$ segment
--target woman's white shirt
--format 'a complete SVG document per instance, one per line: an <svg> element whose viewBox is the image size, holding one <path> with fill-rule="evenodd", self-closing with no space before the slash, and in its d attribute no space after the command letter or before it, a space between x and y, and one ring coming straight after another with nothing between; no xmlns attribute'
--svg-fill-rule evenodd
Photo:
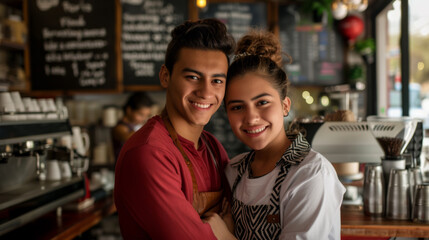
<svg viewBox="0 0 429 240"><path fill-rule="evenodd" d="M280 218L282 229L279 239L340 239L341 225L340 209L345 189L339 180L335 170L330 162L319 153L312 150L309 153L299 165L291 167L285 179L282 184L280 192ZM280 170L278 165L274 170L263 176L256 178L249 178L247 169L244 174L234 193L234 197L247 205L268 205L275 181ZM243 153L233 158L226 169L226 175L231 188L233 185L238 173L233 164L243 159L247 153Z"/></svg>

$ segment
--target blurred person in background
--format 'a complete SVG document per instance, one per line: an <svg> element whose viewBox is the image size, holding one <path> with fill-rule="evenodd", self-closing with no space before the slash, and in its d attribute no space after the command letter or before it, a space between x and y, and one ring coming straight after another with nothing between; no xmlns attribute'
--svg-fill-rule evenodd
<svg viewBox="0 0 429 240"><path fill-rule="evenodd" d="M112 139L114 150L116 160L119 155L120 151L124 143L141 127L142 127L151 116L151 108L154 104L153 100L144 92L138 92L131 94L123 108L123 116L112 130Z"/></svg>

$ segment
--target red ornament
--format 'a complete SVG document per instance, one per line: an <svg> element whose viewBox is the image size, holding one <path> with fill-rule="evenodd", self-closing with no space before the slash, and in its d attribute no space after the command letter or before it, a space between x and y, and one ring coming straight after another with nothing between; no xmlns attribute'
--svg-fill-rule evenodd
<svg viewBox="0 0 429 240"><path fill-rule="evenodd" d="M347 38L348 40L352 42L363 32L364 28L364 24L363 20L359 17L352 15L347 17L340 21L339 26L341 34Z"/></svg>

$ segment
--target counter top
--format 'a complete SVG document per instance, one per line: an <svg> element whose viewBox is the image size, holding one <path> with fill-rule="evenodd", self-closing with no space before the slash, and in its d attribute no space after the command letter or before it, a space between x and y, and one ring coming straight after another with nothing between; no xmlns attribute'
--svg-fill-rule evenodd
<svg viewBox="0 0 429 240"><path fill-rule="evenodd" d="M25 226L0 237L0 239L28 239L29 236L38 236L38 239L72 239L86 231L98 223L103 218L113 214L116 210L113 199L113 195L106 198L95 202L94 206L82 211L63 211L61 217L57 217L54 211ZM372 218L364 215L363 210L361 206L343 206L341 210L341 236L394 237L410 237L421 238L429 236L429 224L417 223L410 221L389 220L382 218Z"/></svg>
<svg viewBox="0 0 429 240"><path fill-rule="evenodd" d="M49 239L54 240L59 239L64 240L73 239L97 224L104 218L116 212L112 194L110 196L95 202L93 206L91 206L84 210L78 211L63 210L61 216L57 217L56 211L51 212L28 224L18 229L1 236L0 239L36 239L35 236L41 240L47 240Z"/></svg>
<svg viewBox="0 0 429 240"><path fill-rule="evenodd" d="M341 236L363 236L386 237L408 237L421 238L429 236L429 224L411 222L411 220L388 220L384 218L373 218L364 215L362 207L352 206L354 207L347 206L343 206L341 210Z"/></svg>

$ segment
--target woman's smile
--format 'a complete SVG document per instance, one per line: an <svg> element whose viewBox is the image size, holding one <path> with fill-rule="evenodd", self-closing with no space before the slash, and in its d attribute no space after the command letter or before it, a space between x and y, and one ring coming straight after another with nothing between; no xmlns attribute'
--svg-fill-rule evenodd
<svg viewBox="0 0 429 240"><path fill-rule="evenodd" d="M268 128L268 126L263 126L261 127L249 129L244 129L244 130L249 136L254 137L258 136Z"/></svg>

